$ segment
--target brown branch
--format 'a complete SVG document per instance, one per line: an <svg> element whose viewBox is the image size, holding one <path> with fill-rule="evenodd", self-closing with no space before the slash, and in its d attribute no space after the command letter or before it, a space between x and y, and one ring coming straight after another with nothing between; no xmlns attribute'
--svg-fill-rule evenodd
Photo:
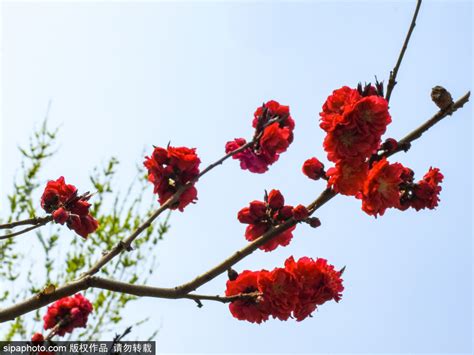
<svg viewBox="0 0 474 355"><path fill-rule="evenodd" d="M52 216L46 216L48 217L38 218L36 224L34 224L34 225L16 232L0 236L0 240L3 240L12 238L19 235L24 234L30 231L38 228L48 223L53 220ZM31 223L24 223L20 224L16 224L18 225L27 224L33 224ZM21 222L13 222L16 223L25 222L23 221L19 221Z"/></svg>
<svg viewBox="0 0 474 355"><path fill-rule="evenodd" d="M258 297L261 294L257 292L239 294L231 296L205 295L185 293L181 293L173 288L161 288L142 285L136 285L95 276L87 276L78 281L75 281L58 288L52 294L38 294L26 300L7 308L0 310L0 323L14 319L22 315L47 305L64 297L92 288L102 289L141 297L148 297L168 299L188 299L196 301L215 301L223 303L229 303L241 299L249 299ZM50 338L55 335L57 328L55 326L48 336Z"/></svg>
<svg viewBox="0 0 474 355"><path fill-rule="evenodd" d="M12 222L10 223L0 224L0 229L10 229L23 225L36 225L41 223L45 221L46 220L51 220L51 216L47 216L45 217L36 217L28 219Z"/></svg>
<svg viewBox="0 0 474 355"><path fill-rule="evenodd" d="M453 113L464 106L469 100L470 96L470 91L469 91L450 106L445 109L440 110L428 120L404 137L398 141L398 148L394 151L385 155L387 157L392 155L400 151L404 150L408 150L411 143L422 136L426 132L432 127L444 118L449 115Z"/></svg>
<svg viewBox="0 0 474 355"><path fill-rule="evenodd" d="M221 296L217 295L213 296L211 295L189 294L188 294L182 297L184 298L202 301L202 300L213 301L224 303L229 303L233 302L237 300L250 300L255 299L262 295L260 292L252 292L250 293L243 293L230 296Z"/></svg>
<svg viewBox="0 0 474 355"><path fill-rule="evenodd" d="M261 293L256 292L240 294L228 297L216 295L204 295L179 292L174 288L161 288L142 285L136 285L95 276L89 279L89 287L91 287L128 294L140 297L148 297L170 299L180 299L203 300L216 301L224 303L228 303L240 299L246 299L258 297Z"/></svg>
<svg viewBox="0 0 474 355"><path fill-rule="evenodd" d="M412 33L416 25L416 21L421 4L423 0L418 0L412 20L404 42L394 69L390 73L389 80L387 86L386 99L389 103L392 92L394 88L397 83L396 78L402 61L410 39Z"/></svg>
<svg viewBox="0 0 474 355"><path fill-rule="evenodd" d="M14 319L19 316L40 308L64 297L70 296L80 291L84 290L89 287L87 285L88 279L82 279L84 280L74 281L63 286L56 288L54 292L48 294L40 293L33 296L10 307L0 309L0 323Z"/></svg>

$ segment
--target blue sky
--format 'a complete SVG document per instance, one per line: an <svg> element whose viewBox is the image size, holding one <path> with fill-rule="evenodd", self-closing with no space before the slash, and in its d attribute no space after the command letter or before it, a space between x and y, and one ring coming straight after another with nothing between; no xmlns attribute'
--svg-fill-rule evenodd
<svg viewBox="0 0 474 355"><path fill-rule="evenodd" d="M149 284L168 287L185 282L216 264L245 244L243 227L236 219L236 212L250 201L262 198L264 189L280 188L290 204L310 203L325 185L308 180L299 171L304 160L314 155L326 161L322 147L323 133L318 126L318 113L326 97L337 87L373 80L374 76L386 80L395 62L412 16L415 1L199 2L189 2L52 2L4 2L2 6L2 136L1 179L2 197L7 193L20 158L16 146L26 142L34 124L40 122L51 99L50 122L61 125L61 151L47 167L46 179L63 175L85 191L91 187L87 176L94 167L113 155L121 159L120 180L124 187L133 176L135 163L143 161L142 150L169 143L196 147L204 166L223 155L225 141L238 137L250 137L252 113L263 101L274 99L289 106L296 123L294 143L266 175L256 175L240 170L236 161L229 161L198 182L199 203L172 217L172 230L158 247L159 265ZM157 348L160 352L209 353L311 352L360 353L471 353L472 345L472 104L448 118L416 142L410 152L391 158L413 168L419 178L432 166L439 167L445 176L440 206L434 211L390 211L376 220L363 213L357 200L339 196L318 212L323 227L315 230L300 225L290 246L269 253L257 252L237 265L237 270L280 267L288 256L325 257L338 268L347 265L343 301L322 306L315 316L300 323L271 321L259 326L234 320L224 305L207 303L199 310L193 302L144 299L134 305L127 315L127 321L139 320L143 314L151 315L151 321L138 331L145 336L158 327ZM443 85L457 98L472 88L472 2L425 1L391 100L392 120L387 136L400 138L437 111L429 96L432 86ZM224 276L199 289L201 293L221 294L226 286Z"/></svg>

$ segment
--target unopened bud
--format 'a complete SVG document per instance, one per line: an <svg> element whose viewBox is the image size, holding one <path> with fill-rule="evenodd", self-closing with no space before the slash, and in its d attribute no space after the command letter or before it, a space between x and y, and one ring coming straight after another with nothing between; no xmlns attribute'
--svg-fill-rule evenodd
<svg viewBox="0 0 474 355"><path fill-rule="evenodd" d="M311 217L306 220L309 225L314 228L316 228L320 226L321 225L321 221L316 217Z"/></svg>
<svg viewBox="0 0 474 355"><path fill-rule="evenodd" d="M432 88L431 97L433 101L441 110L445 110L453 104L453 100L451 95L446 89L441 86L434 86L436 87Z"/></svg>
<svg viewBox="0 0 474 355"><path fill-rule="evenodd" d="M228 279L231 281L233 281L237 279L238 275L237 271L233 270L235 269L229 268L227 271Z"/></svg>

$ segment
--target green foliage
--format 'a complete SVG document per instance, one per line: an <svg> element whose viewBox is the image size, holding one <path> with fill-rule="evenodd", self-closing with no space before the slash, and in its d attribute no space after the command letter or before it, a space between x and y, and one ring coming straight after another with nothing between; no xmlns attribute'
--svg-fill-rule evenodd
<svg viewBox="0 0 474 355"><path fill-rule="evenodd" d="M39 292L48 284L61 285L77 278L94 264L104 251L111 249L121 240L133 232L154 210L154 202L151 194L144 192L148 185L145 176L145 171L138 165L136 176L123 194L117 190L117 169L119 165L118 159L112 157L103 165L94 169L90 177L93 193L91 213L99 222L99 229L85 240L63 226L51 224L30 234L27 247L42 251L26 257L24 240L12 238L0 242L0 281L3 287L0 291L0 308ZM46 119L43 125L33 133L28 148L19 148L23 158L20 178L14 183L12 193L7 197L11 208L6 220L11 221L44 215L35 196L41 194L43 186L40 182L40 175L46 159L54 155L57 130L49 130ZM124 253L112 260L100 273L118 280L134 283L145 283L154 270L156 262L156 243L163 238L169 229L169 213L163 220L150 227L138 238L133 246L133 251ZM88 340L104 340L102 334L131 325L121 323L128 304L137 297L101 290L92 289L86 291L86 296L93 302L94 311L89 319L88 327L81 332L77 330L72 334L71 339ZM19 318L0 329L0 339L25 339L42 328L41 319L46 309L42 309L29 315ZM142 319L137 324L143 323L147 319ZM8 292L14 288L15 294ZM82 191L86 187L78 186Z"/></svg>

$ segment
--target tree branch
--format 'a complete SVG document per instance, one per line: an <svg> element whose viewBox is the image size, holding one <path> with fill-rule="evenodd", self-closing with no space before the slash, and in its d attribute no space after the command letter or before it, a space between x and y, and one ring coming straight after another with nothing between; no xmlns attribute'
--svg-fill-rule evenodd
<svg viewBox="0 0 474 355"><path fill-rule="evenodd" d="M56 301L64 297L92 288L102 289L141 297L147 297L169 299L188 299L196 301L214 301L224 303L229 303L238 300L244 300L258 298L261 294L258 292L244 293L231 296L205 295L186 293L181 293L173 288L161 288L142 285L136 285L99 277L95 276L87 276L82 279L71 283L56 289L54 293L48 294L38 294L24 301L7 308L0 310L0 323L14 319L19 316L37 309ZM57 332L57 326L48 335L49 340Z"/></svg>
<svg viewBox="0 0 474 355"><path fill-rule="evenodd" d="M421 6L422 0L418 0L412 20L404 42L394 69L390 73L389 80L387 86L386 99L389 103L392 92L394 88L397 83L396 78L402 61L410 39L412 33L416 25L416 20Z"/></svg>
<svg viewBox="0 0 474 355"><path fill-rule="evenodd" d="M0 225L0 229L10 229L23 225L36 225L41 223L45 221L46 220L50 221L52 219L51 216L47 216L43 217L36 217L19 221L9 223L1 224Z"/></svg>
<svg viewBox="0 0 474 355"><path fill-rule="evenodd" d="M400 151L404 150L408 150L411 143L422 136L426 132L432 127L444 118L449 115L453 113L464 106L469 100L470 96L470 91L465 94L450 106L445 109L440 110L428 120L404 137L398 141L398 148L392 152L384 155L388 157Z"/></svg>
<svg viewBox="0 0 474 355"><path fill-rule="evenodd" d="M30 231L38 228L52 221L53 217L51 216L46 216L48 217L38 218L36 224L35 223L34 225L16 232L0 236L0 240L3 240L15 237L16 236L26 233ZM14 224L18 225L27 224L32 224L34 223L22 223L20 222L25 222L27 220L24 221L14 222L10 224Z"/></svg>

